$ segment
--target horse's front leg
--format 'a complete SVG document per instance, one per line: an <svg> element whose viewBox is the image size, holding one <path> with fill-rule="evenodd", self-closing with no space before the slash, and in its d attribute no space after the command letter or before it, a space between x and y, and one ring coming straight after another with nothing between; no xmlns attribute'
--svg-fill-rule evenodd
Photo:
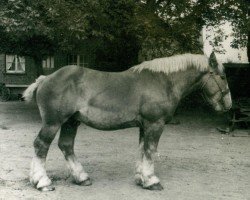
<svg viewBox="0 0 250 200"><path fill-rule="evenodd" d="M164 120L159 120L153 123L146 120L144 120L143 123L142 127L140 129L140 159L137 163L136 167L136 171L135 180L137 184L142 186L143 188L153 190L162 190L163 188L160 183L160 182L159 178L155 175L154 170L154 156L157 150L158 143L164 127Z"/></svg>

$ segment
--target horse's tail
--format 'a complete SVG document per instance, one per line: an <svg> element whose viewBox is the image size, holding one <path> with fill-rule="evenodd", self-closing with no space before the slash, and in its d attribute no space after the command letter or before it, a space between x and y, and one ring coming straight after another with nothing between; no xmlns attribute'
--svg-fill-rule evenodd
<svg viewBox="0 0 250 200"><path fill-rule="evenodd" d="M37 89L39 85L43 82L46 77L46 76L41 75L41 76L38 77L35 82L30 85L29 86L23 93L23 99L28 102L31 102L33 100L34 94L34 93Z"/></svg>

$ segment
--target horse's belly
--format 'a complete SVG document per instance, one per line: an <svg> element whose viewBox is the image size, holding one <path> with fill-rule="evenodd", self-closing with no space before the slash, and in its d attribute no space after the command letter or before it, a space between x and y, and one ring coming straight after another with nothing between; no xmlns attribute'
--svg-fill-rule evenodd
<svg viewBox="0 0 250 200"><path fill-rule="evenodd" d="M115 110L110 111L105 109L95 108L97 107L86 106L79 110L79 119L85 124L97 129L104 130L115 130L119 129L132 127L137 126L137 122L138 120L136 116L135 112L127 110L121 110L113 111Z"/></svg>

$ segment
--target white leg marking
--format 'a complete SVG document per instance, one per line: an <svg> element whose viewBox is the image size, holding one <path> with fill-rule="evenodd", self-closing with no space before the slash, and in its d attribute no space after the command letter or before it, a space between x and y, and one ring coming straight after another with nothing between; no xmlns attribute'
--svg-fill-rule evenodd
<svg viewBox="0 0 250 200"><path fill-rule="evenodd" d="M144 154L142 164L142 171L143 187L147 187L158 183L161 181L159 179L156 175L155 177L154 170L154 162L152 160L148 160Z"/></svg>
<svg viewBox="0 0 250 200"><path fill-rule="evenodd" d="M137 185L142 185L143 183L142 182L143 178L142 177L142 165L141 161L138 161L136 164L136 170L135 177L135 181Z"/></svg>
<svg viewBox="0 0 250 200"><path fill-rule="evenodd" d="M138 184L143 186L144 187L148 187L152 185L156 184L160 182L159 178L154 174L154 162L150 160L147 159L145 155L143 155L142 162L138 162L136 168L135 182Z"/></svg>
<svg viewBox="0 0 250 200"><path fill-rule="evenodd" d="M67 163L71 173L73 177L77 183L80 183L88 179L89 178L88 174L84 171L83 167L80 162L79 162L75 156L74 156L67 158Z"/></svg>
<svg viewBox="0 0 250 200"><path fill-rule="evenodd" d="M35 185L37 189L47 186L51 185L52 182L51 181L48 177L46 173L45 166L45 159L42 159L35 156L35 158L34 156L31 163L30 178L30 182L34 185Z"/></svg>
<svg viewBox="0 0 250 200"><path fill-rule="evenodd" d="M142 158L144 153L143 148L144 144L142 141L139 146L139 159L136 163L135 174L135 180L136 184L141 185L142 185Z"/></svg>
<svg viewBox="0 0 250 200"><path fill-rule="evenodd" d="M153 161L147 159L145 155L144 154L142 161L142 172L143 176L150 176L154 174L154 165Z"/></svg>

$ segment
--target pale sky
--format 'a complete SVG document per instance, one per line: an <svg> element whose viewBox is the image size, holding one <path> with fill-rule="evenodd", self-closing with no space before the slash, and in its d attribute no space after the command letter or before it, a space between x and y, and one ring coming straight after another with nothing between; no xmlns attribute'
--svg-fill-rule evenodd
<svg viewBox="0 0 250 200"><path fill-rule="evenodd" d="M223 43L223 45L226 51L225 54L220 54L216 53L216 55L217 59L224 63L232 62L235 63L248 63L247 53L247 49L246 48L242 49L234 49L230 47L230 42L232 41L232 37L229 36ZM204 29L203 30L203 36L204 48L204 52L208 57L212 51L213 48L212 47L209 43L209 41L210 40L206 39L207 34L212 33ZM223 27L223 28L227 34L228 35L230 35L232 33L232 29L229 23L226 23ZM213 33L212 34L213 36Z"/></svg>

